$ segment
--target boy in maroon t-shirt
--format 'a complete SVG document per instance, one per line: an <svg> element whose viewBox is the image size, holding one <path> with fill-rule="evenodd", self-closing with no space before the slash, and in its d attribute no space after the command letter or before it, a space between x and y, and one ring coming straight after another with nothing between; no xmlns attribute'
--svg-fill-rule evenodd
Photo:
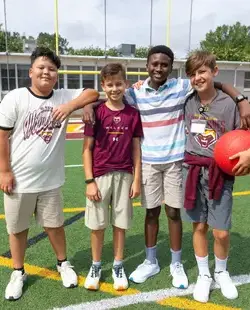
<svg viewBox="0 0 250 310"><path fill-rule="evenodd" d="M108 100L100 104L96 109L96 120L94 126L85 124L85 134L83 152L83 158L86 181L86 204L85 223L87 227L91 229L91 238L92 256L93 262L84 285L86 289L93 290L98 290L101 273L101 256L104 239L104 232L110 221L113 226L114 260L112 275L114 282L114 288L117 290L124 290L128 288L128 281L123 266L123 256L125 236L125 231L129 228L132 218L132 199L140 195L141 173L141 160L140 139L143 135L141 122L139 112L131 106L124 104L122 100L126 87L126 74L125 70L121 64L112 63L105 66L101 72L101 83Z"/></svg>

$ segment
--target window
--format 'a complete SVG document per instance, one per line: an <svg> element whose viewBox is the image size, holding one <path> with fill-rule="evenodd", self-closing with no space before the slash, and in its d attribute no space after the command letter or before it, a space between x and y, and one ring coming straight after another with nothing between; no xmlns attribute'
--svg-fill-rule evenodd
<svg viewBox="0 0 250 310"><path fill-rule="evenodd" d="M54 87L55 89L59 89L64 88L64 75L66 74L58 74L58 80Z"/></svg>
<svg viewBox="0 0 250 310"><path fill-rule="evenodd" d="M29 87L30 85L29 71L30 65L19 65L18 63L17 67L18 73L18 87Z"/></svg>
<svg viewBox="0 0 250 310"><path fill-rule="evenodd" d="M8 91L8 82L7 69L7 65L3 64L1 66L1 77L2 91ZM10 90L12 90L16 88L15 73L15 66L14 64L10 64L9 67L9 78Z"/></svg>
<svg viewBox="0 0 250 310"><path fill-rule="evenodd" d="M139 75L127 75L127 79L129 82L129 86L131 86L138 81L139 77ZM137 72L140 70L137 68L127 68L127 72Z"/></svg>
<svg viewBox="0 0 250 310"><path fill-rule="evenodd" d="M100 74L98 74L98 91L102 91L101 92L103 91L101 85ZM102 67L98 67L97 70L97 71L101 71L102 69Z"/></svg>
<svg viewBox="0 0 250 310"><path fill-rule="evenodd" d="M250 70L249 72L245 72L244 87L246 89L250 89Z"/></svg>
<svg viewBox="0 0 250 310"><path fill-rule="evenodd" d="M171 73L168 78L171 78L169 79L174 78L178 78L178 70L177 69L173 69Z"/></svg>
<svg viewBox="0 0 250 310"><path fill-rule="evenodd" d="M68 89L79 89L80 87L80 75L78 74L67 74L67 77ZM79 71L80 69L80 67L78 66L67 66L67 70Z"/></svg>
<svg viewBox="0 0 250 310"><path fill-rule="evenodd" d="M94 75L90 75L82 74L82 82L83 88L94 88L95 81L95 77ZM82 67L82 70L85 71L95 71L95 67L89 66L85 66L87 67Z"/></svg>

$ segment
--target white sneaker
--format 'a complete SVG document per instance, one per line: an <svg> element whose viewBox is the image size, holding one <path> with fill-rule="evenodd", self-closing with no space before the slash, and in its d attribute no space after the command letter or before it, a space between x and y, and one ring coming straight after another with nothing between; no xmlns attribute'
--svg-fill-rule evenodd
<svg viewBox="0 0 250 310"><path fill-rule="evenodd" d="M186 289L188 286L188 279L183 267L183 265L179 262L174 263L176 264L171 264L170 267L170 272L173 278L172 281L172 285L177 288L184 289Z"/></svg>
<svg viewBox="0 0 250 310"><path fill-rule="evenodd" d="M73 288L77 286L78 282L77 275L73 269L73 267L68 260L64 262L62 262L61 266L57 265L57 269L61 276L62 282L63 282L63 286L67 288Z"/></svg>
<svg viewBox="0 0 250 310"><path fill-rule="evenodd" d="M123 265L119 265L117 266L113 266L112 273L112 277L114 281L114 282L113 286L115 290L120 291L126 290L128 287L128 282L124 269Z"/></svg>
<svg viewBox="0 0 250 310"><path fill-rule="evenodd" d="M196 282L193 293L193 298L197 301L203 303L204 303L208 302L209 298L210 290L212 282L213 281L211 276L205 275L199 275Z"/></svg>
<svg viewBox="0 0 250 310"><path fill-rule="evenodd" d="M101 267L93 264L90 268L89 272L86 278L84 285L85 288L89 290L98 290L99 288L99 283L101 276Z"/></svg>
<svg viewBox="0 0 250 310"><path fill-rule="evenodd" d="M236 299L238 296L238 292L236 287L229 275L228 271L223 271L221 272L215 272L214 275L215 282L217 283L220 288L223 295L225 297L228 299Z"/></svg>
<svg viewBox="0 0 250 310"><path fill-rule="evenodd" d="M157 258L155 264L152 264L150 261L146 259L143 263L138 266L135 271L133 271L129 277L129 281L130 280L136 283L141 283L145 282L148 278L155 275L160 272L160 269Z"/></svg>
<svg viewBox="0 0 250 310"><path fill-rule="evenodd" d="M14 270L11 275L10 280L6 288L5 293L5 299L10 300L15 300L19 299L22 295L22 291L25 280L26 282L27 276L24 272L24 274L22 274L22 271L16 270Z"/></svg>

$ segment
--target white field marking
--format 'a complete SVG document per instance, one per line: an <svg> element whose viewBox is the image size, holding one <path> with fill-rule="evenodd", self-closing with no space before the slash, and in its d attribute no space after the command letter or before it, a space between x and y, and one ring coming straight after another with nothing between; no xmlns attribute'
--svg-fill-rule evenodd
<svg viewBox="0 0 250 310"><path fill-rule="evenodd" d="M83 165L81 164L77 164L79 165L65 165L65 168L70 168L83 167Z"/></svg>
<svg viewBox="0 0 250 310"><path fill-rule="evenodd" d="M177 297L184 296L192 294L194 288L194 284L192 284L185 290L174 288L162 289L149 292L144 292L132 295L128 295L124 296L105 299L97 301L87 302L76 305L71 305L66 307L58 308L53 308L53 310L90 310L88 309L97 310L103 310L120 308L126 306L142 303L156 302L170 297ZM234 283L238 286L250 283L250 275L240 275L238 276L233 276L232 278ZM213 283L212 289L218 289L219 287Z"/></svg>

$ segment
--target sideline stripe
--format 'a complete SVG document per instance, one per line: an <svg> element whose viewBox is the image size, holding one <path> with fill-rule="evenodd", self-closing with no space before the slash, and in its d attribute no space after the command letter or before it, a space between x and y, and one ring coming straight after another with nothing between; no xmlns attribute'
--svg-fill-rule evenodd
<svg viewBox="0 0 250 310"><path fill-rule="evenodd" d="M99 310L119 308L125 306L145 302L157 302L162 305L167 306L175 307L183 309L220 310L240 310L240 308L232 308L221 305L209 303L210 304L202 304L188 299L174 298L172 297L191 295L195 284L191 284L187 290L182 290L174 288L153 291L143 293L135 289L129 288L127 291L121 292L114 290L113 285L109 283L101 282L99 291L118 296L123 295L122 297L118 297L91 302L82 303L82 304L59 308L54 308L54 310L58 309L70 310L97 309ZM49 269L36 266L25 263L24 268L29 275L37 276L56 281L61 281L59 274L55 271ZM232 278L237 286L244 284L250 283L250 275L232 276ZM6 258L0 256L0 266L6 267L12 269L12 259ZM82 276L78 276L78 285L82 287L86 278ZM218 288L213 286L213 289Z"/></svg>
<svg viewBox="0 0 250 310"><path fill-rule="evenodd" d="M185 296L192 294L194 288L194 284L191 284L186 290L182 290L174 288L162 289L149 292L142 292L134 295L111 298L95 301L83 303L76 305L72 305L65 307L57 308L52 309L54 310L90 310L88 309L97 310L104 310L121 308L127 306L142 303L159 302L168 298L178 297ZM232 278L234 282L237 286L250 283L250 275L241 275L239 276L233 276ZM235 309L239 310L239 308L225 308L225 306L216 304L216 308L214 308L215 304L211 304L209 309L224 310ZM204 309L199 302L199 307L187 308L181 305L180 298L179 300L180 309ZM218 286L212 285L212 289L218 289ZM178 306L176 304L172 306L176 309ZM176 298L172 301L176 302Z"/></svg>
<svg viewBox="0 0 250 310"><path fill-rule="evenodd" d="M45 268L43 268L25 263L24 266L26 272L30 275L38 276L43 278L57 281L61 281L61 278L58 272ZM109 283L101 282L100 285L100 291L114 295L129 295L138 293L139 291L135 289L130 288L126 291L122 292L120 291L116 291L113 287L113 285ZM12 259L7 258L3 257L0 256L0 266L6 267L12 269ZM82 276L78 276L78 284L81 288L82 287L84 283L86 278Z"/></svg>
<svg viewBox="0 0 250 310"><path fill-rule="evenodd" d="M65 213L72 213L85 211L85 208L81 207L77 208L64 208L63 211ZM133 202L133 207L137 207L142 205L141 204L140 202L135 202L134 204ZM5 219L5 215L4 214L0 214L0 219ZM69 220L68 218L65 222Z"/></svg>
<svg viewBox="0 0 250 310"><path fill-rule="evenodd" d="M36 244L40 241L46 238L47 238L47 233L43 231L37 235L29 239L28 238L27 245L26 249ZM85 213L84 211L83 211L65 220L64 225L64 227L66 227L72 224L83 217L84 217ZM11 258L11 254L10 250L0 255L7 258Z"/></svg>
<svg viewBox="0 0 250 310"><path fill-rule="evenodd" d="M237 308L229 307L222 305L210 303L207 303L203 304L199 302L185 298L182 298L172 297L156 302L159 304L163 306L166 306L175 307L179 309L192 310L196 309L203 310L239 310L242 308Z"/></svg>

